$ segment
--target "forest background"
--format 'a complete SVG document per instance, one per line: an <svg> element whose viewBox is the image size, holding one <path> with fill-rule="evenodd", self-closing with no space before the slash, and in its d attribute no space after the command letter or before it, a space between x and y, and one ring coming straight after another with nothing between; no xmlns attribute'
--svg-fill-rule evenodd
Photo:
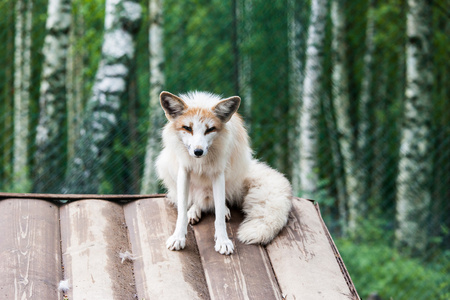
<svg viewBox="0 0 450 300"><path fill-rule="evenodd" d="M4 0L0 4L0 192L143 194L161 192L152 165L160 146L159 132L165 121L158 99L159 92L166 90L176 94L192 90L206 90L227 96L240 95L242 99L241 113L245 118L256 157L281 171L292 181L295 195L318 200L324 219L333 235L358 291L364 299L374 293L385 299L450 299L450 293L450 99L450 13L448 0L362 0L297 0L273 1L251 0L203 0L189 1L159 0Z"/></svg>

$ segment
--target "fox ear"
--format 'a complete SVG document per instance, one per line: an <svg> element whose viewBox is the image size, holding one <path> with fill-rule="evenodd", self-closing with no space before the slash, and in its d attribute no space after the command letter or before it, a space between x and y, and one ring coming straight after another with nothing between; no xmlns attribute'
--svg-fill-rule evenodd
<svg viewBox="0 0 450 300"><path fill-rule="evenodd" d="M214 106L213 109L214 114L223 122L225 123L229 121L232 116L238 109L240 105L241 100L239 96L235 96L228 98L221 101Z"/></svg>
<svg viewBox="0 0 450 300"><path fill-rule="evenodd" d="M168 92L164 91L160 94L160 101L161 105L165 112L166 116L167 117L169 121L171 121L175 119L184 113L187 108L186 104L183 100L176 96Z"/></svg>

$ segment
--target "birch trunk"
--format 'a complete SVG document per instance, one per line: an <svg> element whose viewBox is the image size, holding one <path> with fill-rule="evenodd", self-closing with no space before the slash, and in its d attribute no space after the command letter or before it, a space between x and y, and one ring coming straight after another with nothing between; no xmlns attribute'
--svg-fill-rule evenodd
<svg viewBox="0 0 450 300"><path fill-rule="evenodd" d="M36 135L35 172L34 192L56 193L60 191L62 186L65 170L67 149L66 148L66 76L66 61L69 38L69 33L71 22L71 0L49 0L46 27L47 32L44 43L43 52L44 60L39 102L40 108L40 112Z"/></svg>
<svg viewBox="0 0 450 300"><path fill-rule="evenodd" d="M332 92L334 109L336 116L336 127L339 147L342 157L342 162L344 173L345 190L342 192L345 199L352 199L346 201L342 200L339 204L339 212L343 231L347 232L347 219L348 215L347 206L348 202L356 203L359 198L357 180L355 176L356 167L355 154L355 139L353 135L352 124L350 116L350 105L348 76L347 45L345 38L345 27L346 23L345 16L345 6L346 2L343 0L333 0L331 8L331 15L333 26L332 53L333 53L333 68L332 79L333 87Z"/></svg>
<svg viewBox="0 0 450 300"><path fill-rule="evenodd" d="M32 0L25 1L23 0L18 0L15 8L16 14L15 53L14 100L14 145L13 182L14 190L22 192L26 192L29 183L28 168L29 109L30 93L31 67L31 41L32 19L32 10L33 4Z"/></svg>
<svg viewBox="0 0 450 300"><path fill-rule="evenodd" d="M238 59L238 74L239 94L242 99L246 122L246 127L250 134L251 131L252 117L251 115L252 95L252 87L251 83L252 71L252 62L249 53L248 45L246 42L251 38L252 28L252 20L253 0L237 0L236 10L237 9L236 15L238 32L237 35L239 52Z"/></svg>
<svg viewBox="0 0 450 300"><path fill-rule="evenodd" d="M159 189L159 183L155 167L156 158L161 149L161 130L165 121L164 113L160 107L159 95L163 89L165 82L165 78L163 69L164 61L163 36L163 0L150 0L149 6L150 14L149 43L150 61L150 100L149 104L150 114L149 119L150 123L149 127L143 178L141 184L141 194L147 194L158 193Z"/></svg>
<svg viewBox="0 0 450 300"><path fill-rule="evenodd" d="M398 176L397 181L397 197L396 216L398 227L396 231L397 245L402 246L407 246L414 251L422 252L426 249L428 232L427 227L431 200L430 179L432 177L430 132L431 118L431 96L432 86L431 49L431 11L430 2L425 0L408 0L407 23L406 70L405 112L402 127Z"/></svg>
<svg viewBox="0 0 450 300"><path fill-rule="evenodd" d="M84 49L78 49L77 44L77 39L81 37L85 32L83 16L81 13L73 13L73 30L70 30L67 65L67 152L67 161L71 161L74 159L75 151L74 145L77 138L77 130L80 126L81 114L83 110L83 74L85 53Z"/></svg>
<svg viewBox="0 0 450 300"><path fill-rule="evenodd" d="M306 54L305 73L300 121L300 140L301 144L299 158L299 165L302 197L313 197L318 188L318 175L317 171L318 165L318 130L320 110L320 100L323 95L322 85L323 83L323 54L325 39L325 29L327 13L327 0L311 0L311 9L310 24L308 30L308 34Z"/></svg>
<svg viewBox="0 0 450 300"><path fill-rule="evenodd" d="M296 129L289 131L290 136L288 136L289 140L295 145L290 151L291 155L290 160L291 164L295 165L299 161L298 150L300 147L299 133L300 109L302 101L303 85L304 60L302 56L305 50L305 45L304 36L305 28L303 27L304 21L302 17L306 14L304 9L294 0L288 0L288 45L289 67L289 95L291 103L290 112L291 116L298 119ZM300 191L300 170L296 167L292 167L292 183L294 195L299 195ZM303 1L301 4L305 4Z"/></svg>
<svg viewBox="0 0 450 300"><path fill-rule="evenodd" d="M141 8L138 2L122 0L107 0L105 10L105 28L101 59L93 88L92 95L87 103L79 135L75 145L75 155L69 166L68 177L63 192L78 193L97 193L102 179L102 170L108 149L112 141L111 131L117 126L120 103L125 94L130 65L135 53L135 35L139 26L141 15Z"/></svg>

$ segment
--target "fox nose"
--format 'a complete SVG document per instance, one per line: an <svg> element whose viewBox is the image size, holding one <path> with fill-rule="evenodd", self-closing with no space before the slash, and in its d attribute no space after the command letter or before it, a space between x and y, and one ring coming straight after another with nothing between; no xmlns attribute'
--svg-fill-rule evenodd
<svg viewBox="0 0 450 300"><path fill-rule="evenodd" d="M202 155L204 151L201 149L195 149L194 151L194 155L198 157L202 156Z"/></svg>

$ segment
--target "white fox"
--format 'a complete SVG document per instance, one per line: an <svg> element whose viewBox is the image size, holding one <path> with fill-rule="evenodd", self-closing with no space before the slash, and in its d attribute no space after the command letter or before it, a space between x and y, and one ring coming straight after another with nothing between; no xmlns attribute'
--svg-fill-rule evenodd
<svg viewBox="0 0 450 300"><path fill-rule="evenodd" d="M177 96L163 91L160 96L161 105L169 121L162 132L163 148L156 162L156 166L159 176L168 190L167 198L177 205L178 214L175 231L165 244L169 250L179 250L184 248L188 222L194 224L200 220L202 211L215 210L215 251L227 255L233 253L234 247L227 234L225 220L230 218L230 212L226 204L240 206L246 216L238 231L238 239L245 243L268 244L286 224L292 204L292 190L289 182L282 174L252 158L252 151L249 146L247 134L242 119L237 112L241 99L236 96L225 99L207 92L193 92Z"/></svg>

